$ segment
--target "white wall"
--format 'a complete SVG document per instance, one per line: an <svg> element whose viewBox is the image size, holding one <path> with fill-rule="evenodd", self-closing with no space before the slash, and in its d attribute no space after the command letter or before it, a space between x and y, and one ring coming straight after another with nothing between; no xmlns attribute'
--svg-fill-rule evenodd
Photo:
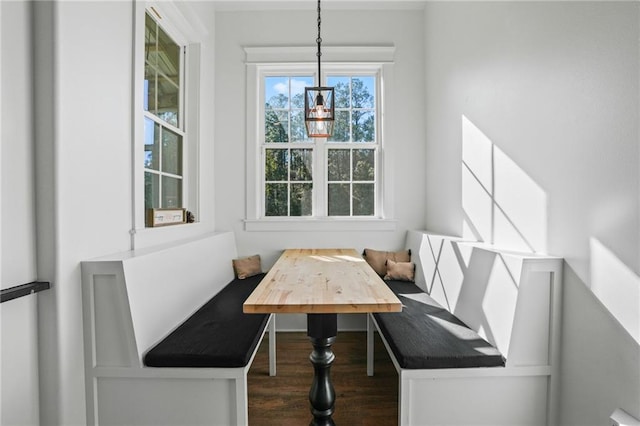
<svg viewBox="0 0 640 426"><path fill-rule="evenodd" d="M561 425L605 425L610 414L617 406L640 418L640 339L633 324L640 310L640 229L639 186L640 10L639 3L559 2L524 3L502 2L494 3L428 3L425 13L427 120L427 191L426 220L428 229L446 233L474 235L502 245L550 252L565 258L563 320Z"/></svg>
<svg viewBox="0 0 640 426"><path fill-rule="evenodd" d="M80 272L80 260L128 249L131 210L130 181L132 4L127 2L60 2L52 5L38 4L36 14L47 31L37 34L39 52L45 56L35 55L41 63L36 74L41 121L36 121L39 187L44 190L38 193L39 209L48 215L39 217L39 272L52 282L52 293L41 299L41 416L43 424L84 424L85 419Z"/></svg>
<svg viewBox="0 0 640 426"><path fill-rule="evenodd" d="M40 304L41 388L41 424L81 425L86 423L84 390L80 261L129 249L132 210L131 181L132 107L133 1L68 2L36 2L36 40L36 84L38 95L38 118L36 128L38 173L37 196L39 208L38 223L38 269L40 277L52 281L53 288ZM212 158L213 105L206 100L212 97L213 84L204 84L200 112L204 118L202 130L204 158ZM188 230L198 229L203 233L212 230L212 207L198 225ZM206 198L202 203L212 206L212 183L210 179L202 182L200 188ZM211 57L213 42L203 43L202 57ZM212 70L206 65L201 69L205 78ZM183 235L174 229L173 238L180 239ZM202 4L203 11L212 11L211 5Z"/></svg>
<svg viewBox="0 0 640 426"><path fill-rule="evenodd" d="M34 192L34 148L32 127L31 48L31 8L27 2L0 2L0 26L1 56L0 61L1 161L1 250L0 265L1 287L5 289L37 280L36 265L35 201ZM37 325L37 295L31 295L0 304L1 344L0 423L8 425L31 425L39 422Z"/></svg>

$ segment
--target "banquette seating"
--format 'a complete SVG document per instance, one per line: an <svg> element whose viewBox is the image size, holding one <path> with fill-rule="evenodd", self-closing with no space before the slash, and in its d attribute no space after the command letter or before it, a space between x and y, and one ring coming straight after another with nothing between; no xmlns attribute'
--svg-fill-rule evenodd
<svg viewBox="0 0 640 426"><path fill-rule="evenodd" d="M84 262L82 266L87 420L88 425L248 425L247 373L266 330L269 329L270 374L275 376L275 321L272 315L249 315L242 313L242 303L260 281L262 274L242 280L234 278L232 259L236 257L234 233L218 233L173 245L125 253Z"/></svg>
<svg viewBox="0 0 640 426"><path fill-rule="evenodd" d="M374 332L379 333L399 376L398 424L405 426L448 425L553 425L556 421L560 303L561 259L543 255L515 253L471 241L410 230L405 241L415 265L415 282L392 280L386 282L404 304L402 313L374 314L367 316L367 374L374 375ZM242 314L242 304L263 275L241 280L235 278L231 264L237 254L233 232L211 234L178 244L129 252L82 262L87 421L88 425L175 425L179 424L248 425L247 374L265 331L269 330L269 371L275 376L275 323L273 315Z"/></svg>
<svg viewBox="0 0 640 426"><path fill-rule="evenodd" d="M554 425L556 415L558 354L559 340L561 259L542 255L509 252L492 246L411 230L406 237L416 268L415 283L395 280L386 282L403 303L403 313L370 314L368 318L367 373L374 375L374 332L378 331L399 375L399 425Z"/></svg>

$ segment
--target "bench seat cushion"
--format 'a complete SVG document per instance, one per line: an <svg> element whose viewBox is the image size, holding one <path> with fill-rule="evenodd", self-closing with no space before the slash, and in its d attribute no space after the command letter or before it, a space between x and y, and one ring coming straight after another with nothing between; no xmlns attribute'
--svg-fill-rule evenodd
<svg viewBox="0 0 640 426"><path fill-rule="evenodd" d="M144 358L145 365L155 367L243 367L248 364L270 317L266 314L244 314L242 304L266 274L260 274L246 279L235 279L224 288L170 334L147 353Z"/></svg>
<svg viewBox="0 0 640 426"><path fill-rule="evenodd" d="M401 368L408 369L431 369L454 368L489 367L504 366L505 360L498 350L434 300L413 283L401 281L385 281L402 302L403 308L402 313L380 313L374 314L377 323Z"/></svg>

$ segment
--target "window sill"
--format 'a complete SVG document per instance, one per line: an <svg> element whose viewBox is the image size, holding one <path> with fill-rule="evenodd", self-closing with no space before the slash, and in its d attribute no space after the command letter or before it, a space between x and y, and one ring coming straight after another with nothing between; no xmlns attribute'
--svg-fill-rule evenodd
<svg viewBox="0 0 640 426"><path fill-rule="evenodd" d="M341 231L395 231L397 220L387 219L379 219L375 218L367 219L355 218L357 219L317 218L271 218L269 219L248 219L244 221L245 227L245 231L254 232L269 231L288 232Z"/></svg>

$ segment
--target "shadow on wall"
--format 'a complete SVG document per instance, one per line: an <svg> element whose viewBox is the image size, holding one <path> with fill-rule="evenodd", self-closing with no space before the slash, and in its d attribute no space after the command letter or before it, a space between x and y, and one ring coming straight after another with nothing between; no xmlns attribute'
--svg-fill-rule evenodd
<svg viewBox="0 0 640 426"><path fill-rule="evenodd" d="M509 157L494 144L482 131L463 115L462 120L462 204L464 216L463 236L515 250L544 253L547 249L547 194Z"/></svg>
<svg viewBox="0 0 640 426"><path fill-rule="evenodd" d="M538 184L484 134L476 125L463 115L462 121L462 204L464 215L463 236L510 249L528 252L544 253L547 249L547 194ZM594 295L625 330L640 344L640 278L611 251L595 238L590 239L590 287Z"/></svg>
<svg viewBox="0 0 640 426"><path fill-rule="evenodd" d="M597 239L591 237L590 244L590 263L591 289L593 293L636 342L640 345L640 277L636 274Z"/></svg>

